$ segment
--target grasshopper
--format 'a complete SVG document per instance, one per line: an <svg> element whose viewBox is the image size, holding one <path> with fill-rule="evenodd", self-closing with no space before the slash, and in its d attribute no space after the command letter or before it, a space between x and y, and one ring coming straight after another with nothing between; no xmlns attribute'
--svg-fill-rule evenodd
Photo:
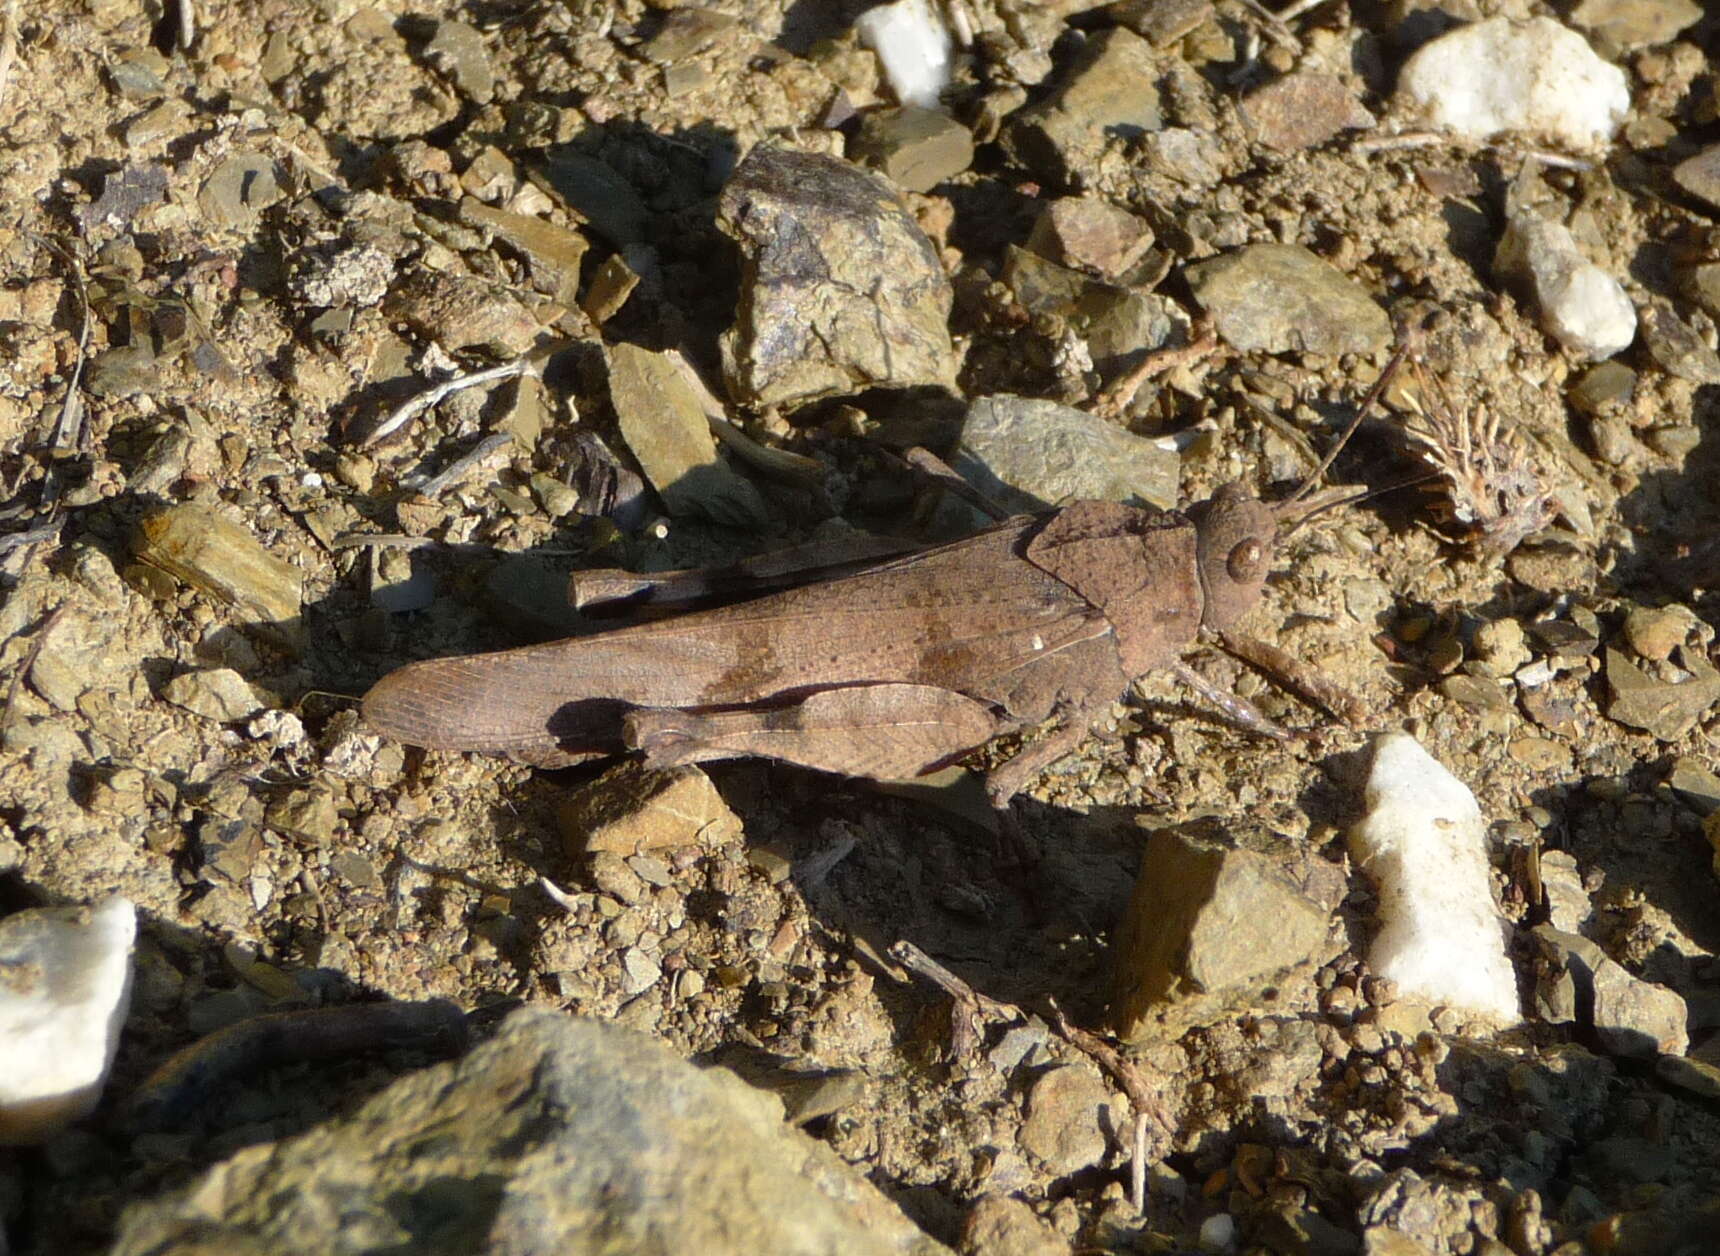
<svg viewBox="0 0 1720 1256"><path fill-rule="evenodd" d="M814 562L775 561L739 574L781 586L761 595L540 645L409 664L383 677L363 699L369 725L401 742L436 749L499 753L546 766L635 751L654 767L752 755L861 778L900 779L932 771L1002 734L1057 719L1056 729L989 773L987 795L1007 822L1009 801L1038 772L1077 747L1097 717L1147 673L1167 668L1257 732L1285 735L1246 703L1201 679L1180 657L1204 634L1215 635L1252 662L1270 658L1270 650L1235 633L1240 620L1258 603L1282 534L1318 507L1301 499L1330 463L1330 455L1291 500L1269 506L1235 482L1179 512L1085 499L1039 515L1012 517L954 543L881 557L814 554ZM658 611L683 605L730 583L706 573L666 573L658 578L599 571L574 575L571 594L581 608L632 604ZM1338 444L1348 437L1382 389L1402 353L1383 373ZM1333 691L1303 679L1299 687L1330 707Z"/></svg>

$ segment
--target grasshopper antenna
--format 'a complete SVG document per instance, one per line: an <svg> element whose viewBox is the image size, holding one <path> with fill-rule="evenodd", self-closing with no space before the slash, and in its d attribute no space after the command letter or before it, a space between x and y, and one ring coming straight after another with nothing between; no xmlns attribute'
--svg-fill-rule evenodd
<svg viewBox="0 0 1720 1256"><path fill-rule="evenodd" d="M1367 415L1375 406L1399 368L1415 347L1414 338L1406 335L1337 441L1295 494L1283 504L1287 506L1301 501L1312 491L1313 487L1324 474ZM1306 515L1298 523L1305 521Z"/></svg>
<svg viewBox="0 0 1720 1256"><path fill-rule="evenodd" d="M1284 535L1289 535L1318 516L1339 507L1353 505L1405 489L1439 479L1441 474L1436 471L1428 471L1379 488L1363 490L1311 504L1309 509L1298 517L1285 531Z"/></svg>

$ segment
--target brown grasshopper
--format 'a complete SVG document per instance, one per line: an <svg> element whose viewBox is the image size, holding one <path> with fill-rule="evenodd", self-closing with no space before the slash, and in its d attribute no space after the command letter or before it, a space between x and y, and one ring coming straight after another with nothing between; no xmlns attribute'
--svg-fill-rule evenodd
<svg viewBox="0 0 1720 1256"><path fill-rule="evenodd" d="M1294 498L1273 507L1234 483L1178 513L1087 499L1040 515L1012 517L961 541L893 556L805 566L778 562L766 577L786 587L745 600L541 645L410 664L384 677L363 699L366 722L394 739L428 748L502 753L544 765L637 751L654 767L756 755L851 776L893 780L926 773L1003 734L1058 717L1060 727L990 773L987 793L1001 811L1034 774L1077 747L1092 721L1144 674L1166 667L1256 731L1284 735L1243 701L1207 683L1180 660L1204 631L1236 643L1235 626L1258 601L1282 532L1316 507L1300 500L1331 460L1329 456ZM643 599L672 605L689 588L711 588L703 573L670 573L656 578L601 571L573 577L575 605ZM1376 399L1397 358L1361 406L1344 439ZM1334 691L1304 682L1314 700L1332 707ZM1238 652L1258 664L1269 651L1254 642Z"/></svg>

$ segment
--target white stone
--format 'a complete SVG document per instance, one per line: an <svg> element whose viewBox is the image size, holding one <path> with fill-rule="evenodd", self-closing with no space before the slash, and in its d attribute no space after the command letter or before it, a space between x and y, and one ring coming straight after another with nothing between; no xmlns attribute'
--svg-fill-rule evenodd
<svg viewBox="0 0 1720 1256"><path fill-rule="evenodd" d="M950 39L947 31L925 0L898 0L894 3L869 9L854 22L861 42L877 54L892 90L901 104L934 110L940 106L940 94L950 81Z"/></svg>
<svg viewBox="0 0 1720 1256"><path fill-rule="evenodd" d="M1389 733L1377 739L1365 793L1367 815L1350 833L1351 852L1378 888L1380 929L1368 956L1373 974L1396 983L1401 996L1515 1025L1521 1019L1516 979L1505 949L1506 926L1493 901L1483 819L1471 791L1406 733Z"/></svg>
<svg viewBox="0 0 1720 1256"><path fill-rule="evenodd" d="M1631 345L1637 332L1637 311L1619 281L1586 258L1569 230L1528 210L1513 215L1495 253L1494 268L1500 277L1523 286L1536 308L1541 326L1575 356L1590 360L1606 359Z"/></svg>
<svg viewBox="0 0 1720 1256"><path fill-rule="evenodd" d="M43 1142L94 1108L108 1073L128 1007L132 976L131 954L136 932L136 912L131 900L114 895L91 910L72 908L30 908L0 920L0 1083L0 1144L19 1145Z"/></svg>
<svg viewBox="0 0 1720 1256"><path fill-rule="evenodd" d="M1427 43L1408 59L1399 75L1396 102L1419 122L1481 141L1505 131L1546 138L1577 150L1606 145L1629 111L1630 96L1625 72L1597 56L1583 37L1545 16L1520 23L1498 17L1453 30Z"/></svg>

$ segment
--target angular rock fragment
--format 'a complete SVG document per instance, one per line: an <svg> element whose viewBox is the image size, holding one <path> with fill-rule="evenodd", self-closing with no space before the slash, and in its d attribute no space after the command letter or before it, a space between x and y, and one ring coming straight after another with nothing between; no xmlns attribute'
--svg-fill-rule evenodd
<svg viewBox="0 0 1720 1256"><path fill-rule="evenodd" d="M1096 1068L1088 1064L1068 1064L1051 1069L1036 1080L1028 1097L1028 1112L1017 1138L1021 1146L1044 1162L1054 1176L1065 1176L1100 1162L1108 1147L1107 1130L1123 1126L1123 1114L1112 1111L1112 1091Z"/></svg>
<svg viewBox="0 0 1720 1256"><path fill-rule="evenodd" d="M848 150L853 159L877 171L903 190L924 193L969 168L974 156L973 138L968 129L941 111L909 107L871 111L862 119L860 129Z"/></svg>
<svg viewBox="0 0 1720 1256"><path fill-rule="evenodd" d="M1188 832L1168 829L1156 832L1149 840L1130 905L1113 943L1113 1023L1124 1040L1140 1039L1162 1024L1177 1027L1219 1019L1234 1004L1250 1002L1287 970L1322 959L1327 953L1332 911L1344 895L1343 875L1335 865L1220 846Z"/></svg>
<svg viewBox="0 0 1720 1256"><path fill-rule="evenodd" d="M1609 142L1630 109L1630 92L1624 72L1598 57L1583 37L1545 16L1519 22L1499 16L1452 30L1424 45L1407 60L1399 75L1395 102L1416 121L1480 141L1504 132L1549 139L1583 151Z"/></svg>
<svg viewBox="0 0 1720 1256"><path fill-rule="evenodd" d="M783 1124L781 1103L720 1068L696 1068L645 1037L607 1024L531 1009L511 1015L494 1037L462 1059L408 1075L351 1113L291 1139L242 1151L185 1190L127 1210L112 1252L125 1256L219 1246L232 1251L334 1251L354 1246L353 1234L384 1235L378 1244L397 1248L409 1233L431 1233L437 1250L542 1252L669 1251L730 1256L759 1252L793 1256L838 1252L860 1256L931 1256L948 1251L914 1226L885 1196L823 1145Z"/></svg>
<svg viewBox="0 0 1720 1256"><path fill-rule="evenodd" d="M1605 650L1605 674L1612 695L1606 714L1615 721L1647 732L1664 741L1676 741L1689 731L1720 699L1720 673L1697 653L1682 648L1679 652L1684 678L1672 681L1651 676L1615 648Z"/></svg>
<svg viewBox="0 0 1720 1256"><path fill-rule="evenodd" d="M565 304L571 304L577 290L581 265L589 244L584 236L537 217L492 207L473 197L465 197L460 203L458 212L463 221L487 230L527 256L543 288Z"/></svg>
<svg viewBox="0 0 1720 1256"><path fill-rule="evenodd" d="M1146 503L1170 510L1177 502L1180 461L1176 453L1089 413L1044 400L997 396L977 399L968 410L952 466L976 488L1010 513L1032 513L1072 500L1091 499Z"/></svg>
<svg viewBox="0 0 1720 1256"><path fill-rule="evenodd" d="M1016 112L1004 140L1017 159L1045 180L1068 188L1080 184L1083 171L1091 169L1108 144L1159 129L1163 124L1157 85L1158 71L1150 45L1130 31L1119 27L1104 30L1090 38L1049 99Z"/></svg>
<svg viewBox="0 0 1720 1256"><path fill-rule="evenodd" d="M1350 836L1358 863L1378 887L1380 930L1369 950L1369 966L1377 976L1396 982L1401 996L1484 1016L1510 1025L1520 1019L1515 973L1505 950L1506 926L1493 900L1485 824L1472 793L1409 734L1395 733L1378 738L1365 792L1368 813Z"/></svg>
<svg viewBox="0 0 1720 1256"><path fill-rule="evenodd" d="M1036 219L1027 247L1040 256L1066 267L1088 272L1115 281L1137 264L1156 242L1152 229L1142 218L1108 202L1093 197L1068 197L1051 200Z"/></svg>
<svg viewBox="0 0 1720 1256"><path fill-rule="evenodd" d="M609 351L610 394L623 437L672 516L697 515L728 526L757 528L770 520L770 510L755 486L719 459L702 399L669 357L629 344L618 344Z"/></svg>
<svg viewBox="0 0 1720 1256"><path fill-rule="evenodd" d="M245 527L204 506L190 502L153 513L142 520L133 546L140 559L236 606L246 625L293 646L298 643L302 597L302 575L297 569L267 551Z"/></svg>
<svg viewBox="0 0 1720 1256"><path fill-rule="evenodd" d="M1684 191L1708 204L1711 208L1720 208L1720 145L1712 145L1679 163L1672 171L1673 179Z"/></svg>
<svg viewBox="0 0 1720 1256"><path fill-rule="evenodd" d="M1503 280L1515 285L1537 310L1542 328L1574 354L1592 361L1607 358L1627 347L1635 338L1637 322L1634 306L1618 281L1586 258L1569 230L1530 211L1514 213L1495 252L1494 268Z"/></svg>
<svg viewBox="0 0 1720 1256"><path fill-rule="evenodd" d="M469 349L484 349L506 358L518 357L536 343L543 328L510 291L472 276L442 272L420 266L409 271L389 294L383 306L384 313L405 323L420 335L451 353Z"/></svg>
<svg viewBox="0 0 1720 1256"><path fill-rule="evenodd" d="M1594 941L1545 924L1535 928L1533 935L1555 967L1544 976L1536 996L1541 1014L1554 1024L1588 1020L1603 1048L1614 1055L1651 1059L1659 1054L1683 1055L1688 1046L1686 1001L1671 990L1637 978L1613 960Z"/></svg>
<svg viewBox="0 0 1720 1256"><path fill-rule="evenodd" d="M701 769L690 765L655 771L636 761L627 761L610 769L569 796L558 809L558 821L570 855L581 856L597 852L611 852L625 856L652 849L695 845L714 847L738 837L742 824Z"/></svg>
<svg viewBox="0 0 1720 1256"><path fill-rule="evenodd" d="M1346 130L1370 128L1376 120L1341 79L1335 76L1300 70L1252 91L1240 104L1247 128L1260 143L1284 153L1315 147L1327 142Z"/></svg>
<svg viewBox="0 0 1720 1256"><path fill-rule="evenodd" d="M495 75L483 34L469 23L443 18L435 23L435 32L424 48L425 59L447 77L464 96L478 104L488 104L494 97Z"/></svg>
<svg viewBox="0 0 1720 1256"><path fill-rule="evenodd" d="M1038 254L1012 245L1006 249L1004 277L1021 307L1034 316L1051 316L1061 320L1084 343L1095 370L1113 379L1135 365L1146 353L1166 346L1179 335L1186 340L1191 321L1181 307L1167 297L1097 280L1083 273L1047 260Z"/></svg>
<svg viewBox="0 0 1720 1256"><path fill-rule="evenodd" d="M1661 367L1676 377L1707 385L1720 384L1720 354L1702 339L1694 328L1663 303L1655 302L1648 307L1643 322L1644 339L1650 354Z"/></svg>
<svg viewBox="0 0 1720 1256"><path fill-rule="evenodd" d="M1695 0L1580 0L1568 13L1573 24L1591 32L1603 46L1625 51L1667 43L1703 17L1704 7Z"/></svg>
<svg viewBox="0 0 1720 1256"><path fill-rule="evenodd" d="M1222 338L1236 349L1279 353L1297 351L1334 356L1345 354L1375 355L1390 343L1392 332L1388 314L1350 277L1308 250L1297 245L1257 244L1187 267L1186 274L1197 300L1213 319Z"/></svg>
<svg viewBox="0 0 1720 1256"><path fill-rule="evenodd" d="M163 698L195 714L222 723L239 722L264 709L265 705L246 681L233 669L221 668L185 673L172 678L163 689Z"/></svg>
<svg viewBox="0 0 1720 1256"><path fill-rule="evenodd" d="M90 909L34 908L18 911L0 921L0 1089L0 1146L43 1142L94 1108L108 1073L128 1009L132 977L131 953L136 931L136 909L129 900L115 896Z"/></svg>
<svg viewBox="0 0 1720 1256"><path fill-rule="evenodd" d="M722 340L725 373L732 397L752 406L788 404L870 388L953 387L956 359L947 324L953 293L934 248L885 180L838 159L761 144L741 163L722 193L718 224L739 242L744 260L739 318Z"/></svg>

